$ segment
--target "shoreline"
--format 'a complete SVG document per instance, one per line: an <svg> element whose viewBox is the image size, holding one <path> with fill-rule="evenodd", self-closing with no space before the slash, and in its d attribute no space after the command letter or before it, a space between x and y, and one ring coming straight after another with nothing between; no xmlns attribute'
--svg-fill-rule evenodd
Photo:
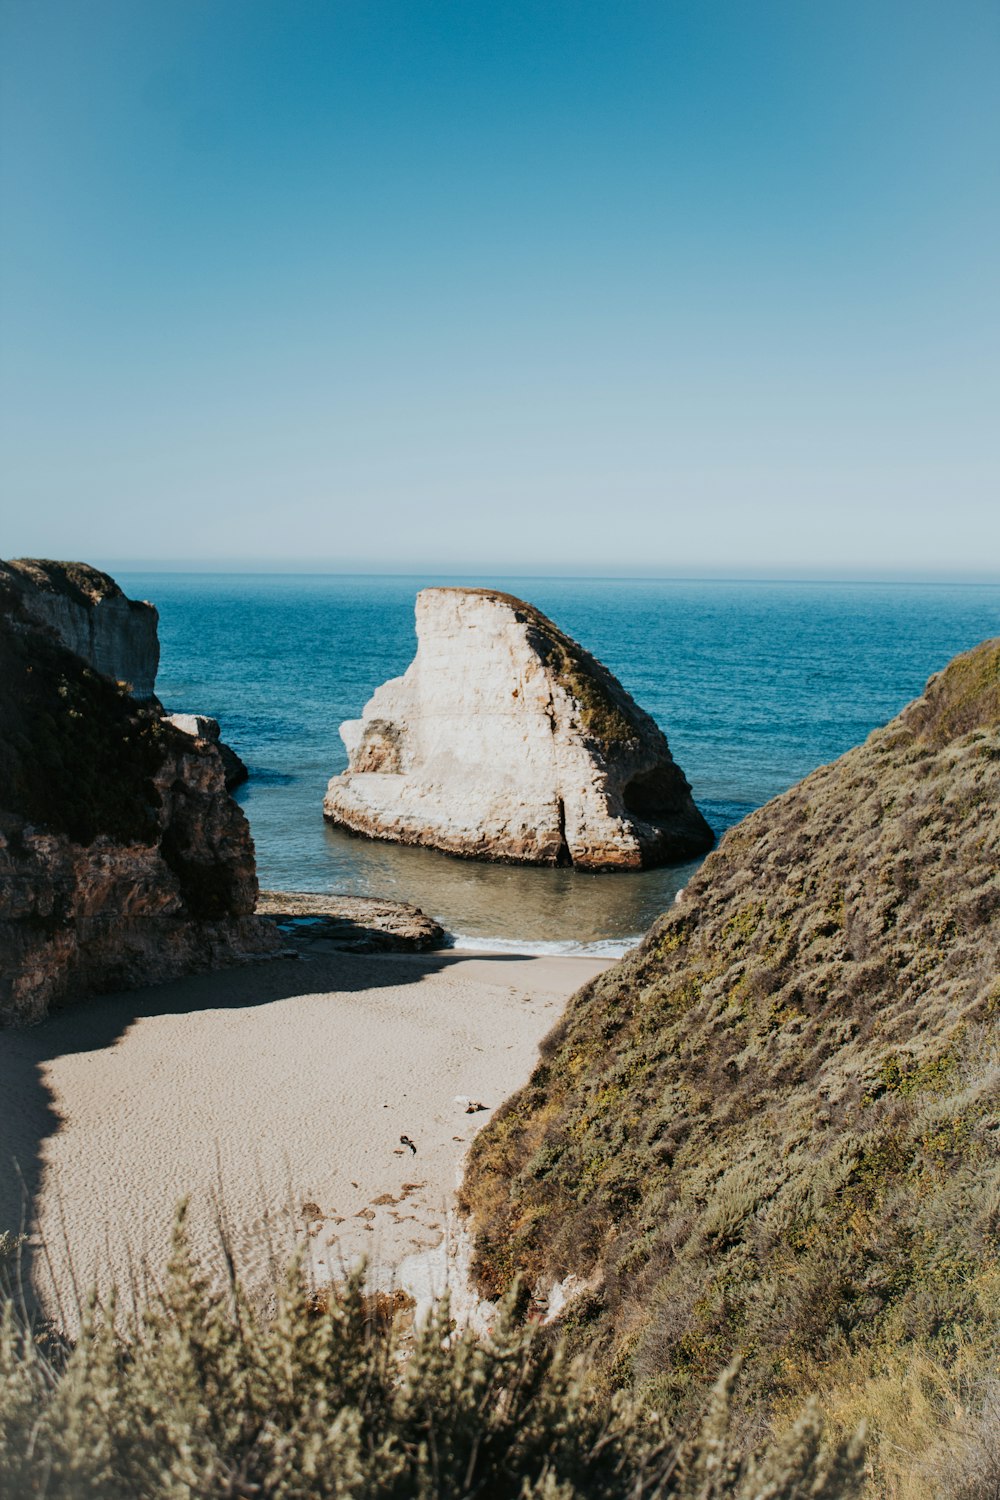
<svg viewBox="0 0 1000 1500"><path fill-rule="evenodd" d="M0 1163L0 1230L19 1228L23 1197L10 1157L16 1157L33 1209L27 1267L47 1314L71 1325L77 1289L121 1287L163 1274L176 1203L187 1195L194 1251L218 1265L221 1222L251 1295L267 1296L277 1267L305 1237L316 1280L337 1279L364 1254L372 1288L396 1284L404 1263L446 1263L459 1172L472 1136L530 1075L541 1039L558 1020L571 994L612 960L444 949L422 953L318 953L223 970L137 991L85 1001L27 1029L6 1032L0 1062L0 1090L12 1105ZM487 1106L467 1114L462 1098Z"/></svg>
<svg viewBox="0 0 1000 1500"><path fill-rule="evenodd" d="M642 933L624 939L601 939L583 943L570 940L540 940L536 942L492 937L480 939L468 934L452 934L454 946L439 950L467 957L572 958L609 964L617 961L638 947L646 934Z"/></svg>
<svg viewBox="0 0 1000 1500"><path fill-rule="evenodd" d="M319 943L349 952L453 952L483 956L576 957L614 960L633 950L643 939L645 932L582 941L575 939L528 939L466 933L445 926L445 918L430 915L413 903L369 895L277 889L261 889L255 913L273 919L286 941L308 953Z"/></svg>

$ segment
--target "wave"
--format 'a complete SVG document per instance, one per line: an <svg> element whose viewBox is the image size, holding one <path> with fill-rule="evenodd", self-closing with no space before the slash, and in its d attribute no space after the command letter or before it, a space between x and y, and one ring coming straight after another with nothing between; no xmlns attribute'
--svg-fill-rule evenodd
<svg viewBox="0 0 1000 1500"><path fill-rule="evenodd" d="M640 933L625 938L596 940L591 942L579 942L567 940L537 941L463 934L452 930L449 945L465 951L518 954L529 956L576 956L613 959L623 957L641 942L644 934Z"/></svg>

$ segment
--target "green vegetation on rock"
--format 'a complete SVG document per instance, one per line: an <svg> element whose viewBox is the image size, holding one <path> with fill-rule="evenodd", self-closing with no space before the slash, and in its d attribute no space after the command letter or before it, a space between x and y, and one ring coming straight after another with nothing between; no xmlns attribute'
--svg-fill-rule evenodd
<svg viewBox="0 0 1000 1500"><path fill-rule="evenodd" d="M6 566L20 575L35 588L48 593L59 594L75 603L90 604L102 599L127 599L122 590L110 575L83 562L32 558L11 560Z"/></svg>
<svg viewBox="0 0 1000 1500"><path fill-rule="evenodd" d="M974 1439L963 1424L982 1404L1000 1347L1000 698L996 697L1000 643L990 641L933 678L925 698L836 763L820 770L733 829L637 951L579 992L548 1039L530 1084L500 1109L473 1146L463 1194L476 1236L475 1271L483 1292L498 1296L521 1274L541 1293L572 1272L588 1283L562 1320L571 1349L586 1352L598 1389L625 1388L678 1421L694 1413L735 1349L745 1359L736 1419L748 1434L785 1421L808 1390L845 1429L862 1416L871 1421L877 1494L927 1495L945 1454ZM906 1391L934 1415L921 1429L898 1415ZM883 1401L887 1380L901 1394L893 1411Z"/></svg>
<svg viewBox="0 0 1000 1500"><path fill-rule="evenodd" d="M579 705L582 725L597 743L607 748L626 744L636 739L635 720L649 718L603 665L534 606L510 594L485 588L464 588L463 593L487 595L501 600L511 606L528 625L531 644L565 690Z"/></svg>

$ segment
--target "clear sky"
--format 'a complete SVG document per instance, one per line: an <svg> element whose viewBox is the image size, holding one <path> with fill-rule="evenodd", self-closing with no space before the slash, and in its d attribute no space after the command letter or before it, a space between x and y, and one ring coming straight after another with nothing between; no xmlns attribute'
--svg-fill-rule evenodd
<svg viewBox="0 0 1000 1500"><path fill-rule="evenodd" d="M991 0L452 0L0 0L2 554L325 570L759 575L1000 576L1000 297L1000 8Z"/></svg>

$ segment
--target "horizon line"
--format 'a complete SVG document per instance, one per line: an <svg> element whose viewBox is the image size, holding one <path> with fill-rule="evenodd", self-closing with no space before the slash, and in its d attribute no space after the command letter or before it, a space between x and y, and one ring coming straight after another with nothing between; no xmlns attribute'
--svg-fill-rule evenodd
<svg viewBox="0 0 1000 1500"><path fill-rule="evenodd" d="M667 573L585 572L551 572L535 569L470 567L455 571L426 567L398 569L298 567L291 565L269 567L249 562L238 564L172 559L156 562L146 559L104 559L98 566L109 572L116 570L170 576L312 578L420 579L428 576L456 582L469 578L488 578L500 581L529 578L540 581L645 583L846 584L996 587L1000 584L1000 572L939 572L899 571L894 573L798 571L762 572L714 570Z"/></svg>

